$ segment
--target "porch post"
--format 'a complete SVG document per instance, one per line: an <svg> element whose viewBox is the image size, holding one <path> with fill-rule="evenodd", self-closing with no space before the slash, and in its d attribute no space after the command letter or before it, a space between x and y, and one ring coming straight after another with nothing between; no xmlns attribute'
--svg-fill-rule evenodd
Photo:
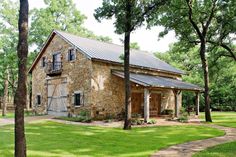
<svg viewBox="0 0 236 157"><path fill-rule="evenodd" d="M150 94L149 90L145 88L144 91L144 120L146 123L149 119L149 106L150 101L149 97L150 99Z"/></svg>
<svg viewBox="0 0 236 157"><path fill-rule="evenodd" d="M200 93L198 92L196 92L195 102L196 108L196 115L199 115L199 107L200 97Z"/></svg>
<svg viewBox="0 0 236 157"><path fill-rule="evenodd" d="M175 99L175 117L178 117L179 113L178 112L178 90L173 90L174 95Z"/></svg>

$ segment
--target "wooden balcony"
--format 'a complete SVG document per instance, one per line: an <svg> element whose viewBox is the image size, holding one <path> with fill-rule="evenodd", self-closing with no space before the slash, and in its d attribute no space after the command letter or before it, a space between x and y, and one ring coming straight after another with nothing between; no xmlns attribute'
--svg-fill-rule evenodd
<svg viewBox="0 0 236 157"><path fill-rule="evenodd" d="M62 62L50 62L48 63L47 63L45 67L45 71L48 76L56 76L61 75L62 71Z"/></svg>

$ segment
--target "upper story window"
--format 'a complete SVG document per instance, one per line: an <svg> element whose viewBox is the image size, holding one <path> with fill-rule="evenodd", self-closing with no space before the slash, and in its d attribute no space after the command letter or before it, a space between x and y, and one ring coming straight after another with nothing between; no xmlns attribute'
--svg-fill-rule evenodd
<svg viewBox="0 0 236 157"><path fill-rule="evenodd" d="M76 53L75 49L69 49L68 54L68 61L72 61L76 59Z"/></svg>
<svg viewBox="0 0 236 157"><path fill-rule="evenodd" d="M41 67L45 67L46 65L46 57L42 57L41 62Z"/></svg>
<svg viewBox="0 0 236 157"><path fill-rule="evenodd" d="M54 55L53 53L52 60L52 69L55 70L60 70L61 68L61 64L62 66L61 61L61 54L59 53L55 53Z"/></svg>

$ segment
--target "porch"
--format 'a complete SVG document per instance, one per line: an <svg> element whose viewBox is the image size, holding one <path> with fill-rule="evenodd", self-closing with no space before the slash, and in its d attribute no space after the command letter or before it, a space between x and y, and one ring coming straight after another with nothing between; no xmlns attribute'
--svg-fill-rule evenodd
<svg viewBox="0 0 236 157"><path fill-rule="evenodd" d="M196 94L195 101L195 114L199 116L199 104L200 94L204 89L196 85L184 82L180 80L163 77L150 75L146 74L142 74L130 73L130 81L132 82L131 103L131 110L132 114L138 114L143 115L144 121L148 121L150 117L159 117L164 109L174 109L174 116L177 117L179 116L179 111L182 104L182 98L181 91L191 91ZM124 78L124 73L121 71L112 71L112 74L119 77Z"/></svg>

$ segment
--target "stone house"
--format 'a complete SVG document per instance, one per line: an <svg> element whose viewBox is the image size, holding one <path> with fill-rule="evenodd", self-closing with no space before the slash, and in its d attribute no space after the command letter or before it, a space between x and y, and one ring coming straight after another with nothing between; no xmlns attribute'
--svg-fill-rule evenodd
<svg viewBox="0 0 236 157"><path fill-rule="evenodd" d="M28 72L32 75L32 102L34 110L38 113L43 113L60 116L75 115L82 110L86 110L90 112L91 116L96 118L101 117L121 115L124 111L124 81L122 53L123 53L123 47L115 44L98 41L91 39L84 38L74 35L54 30L50 35ZM178 111L181 106L182 99L181 90L196 91L196 104L199 109L199 92L203 89L195 85L181 81L181 76L185 73L177 69L155 57L152 53L136 50L131 50L130 61L130 76L132 95L131 99L132 107L132 113L142 114L147 119L151 116L158 116L166 109L171 109L175 111L175 115L178 116Z"/></svg>

